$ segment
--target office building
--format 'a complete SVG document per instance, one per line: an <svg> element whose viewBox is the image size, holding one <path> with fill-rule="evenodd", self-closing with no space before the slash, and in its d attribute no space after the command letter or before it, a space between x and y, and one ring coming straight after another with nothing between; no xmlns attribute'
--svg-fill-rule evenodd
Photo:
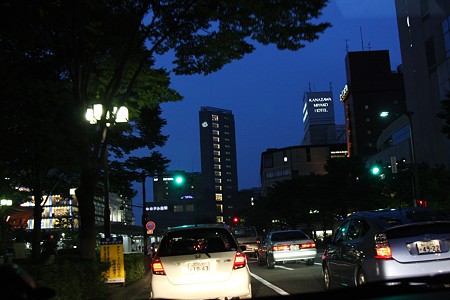
<svg viewBox="0 0 450 300"><path fill-rule="evenodd" d="M261 158L260 176L261 180L261 195L266 197L269 188L277 182L294 179L296 176L311 175L323 175L327 174L325 167L328 158L343 158L347 156L346 144L331 144L333 145L313 146L293 146L284 148L268 149L262 153Z"/></svg>
<svg viewBox="0 0 450 300"><path fill-rule="evenodd" d="M237 168L236 148L235 127L234 116L230 110L211 107L201 107L199 114L200 144L201 152L201 171L203 178L203 191L205 208L209 213L215 222L231 224L237 202L238 183Z"/></svg>
<svg viewBox="0 0 450 300"><path fill-rule="evenodd" d="M333 95L332 91L314 92L309 91L309 92L304 93L302 114L303 114L304 135L303 138L302 145L320 145L342 143L345 138L344 132L341 127L336 126L335 121L334 106Z"/></svg>
<svg viewBox="0 0 450 300"><path fill-rule="evenodd" d="M443 165L450 170L450 141L441 131L444 121L435 115L441 110L441 101L446 98L446 94L450 89L450 2L438 0L417 1L395 0L397 18L407 109L413 113L411 118L414 140L415 157L418 164L425 163L429 166Z"/></svg>
<svg viewBox="0 0 450 300"><path fill-rule="evenodd" d="M348 52L345 58L345 62L347 83L341 93L340 100L344 106L347 150L349 156L359 156L364 160L377 152L377 141L383 130L391 123L406 112L406 108L403 79L402 73L391 71L389 51L385 50L379 51L370 51ZM384 119L379 115L383 112L387 112L389 117Z"/></svg>

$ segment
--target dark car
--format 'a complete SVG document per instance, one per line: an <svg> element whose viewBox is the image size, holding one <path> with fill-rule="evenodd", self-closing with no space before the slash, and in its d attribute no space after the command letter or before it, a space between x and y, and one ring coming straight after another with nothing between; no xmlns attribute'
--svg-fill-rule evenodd
<svg viewBox="0 0 450 300"><path fill-rule="evenodd" d="M322 270L325 288L329 289L333 286L358 286L371 282L388 282L393 283L402 281L402 279L450 273L450 218L430 209L417 207L414 208L386 209L354 213L346 218L336 231L331 241L327 244L322 257Z"/></svg>

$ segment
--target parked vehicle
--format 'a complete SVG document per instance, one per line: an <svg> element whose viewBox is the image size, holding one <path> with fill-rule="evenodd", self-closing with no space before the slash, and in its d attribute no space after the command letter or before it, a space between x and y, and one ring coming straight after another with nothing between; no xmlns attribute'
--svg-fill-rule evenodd
<svg viewBox="0 0 450 300"><path fill-rule="evenodd" d="M266 264L267 268L274 269L276 264L297 263L304 261L309 266L313 265L317 254L316 244L310 237L301 230L282 230L280 231L273 231L264 236L264 237L259 245L257 252L258 265L262 265Z"/></svg>
<svg viewBox="0 0 450 300"><path fill-rule="evenodd" d="M223 224L206 224L204 225L191 225L169 228L163 237L152 262L151 287L150 298L159 299L230 299L234 298L247 299L252 298L252 290L250 273L247 263L247 257L243 252L228 226Z"/></svg>
<svg viewBox="0 0 450 300"><path fill-rule="evenodd" d="M256 228L253 226L236 226L238 227L233 227L232 230L239 244L240 245L245 246L245 250L244 253L249 256L252 257L256 257L256 253L258 248L258 244L257 240L258 238L258 234Z"/></svg>
<svg viewBox="0 0 450 300"><path fill-rule="evenodd" d="M388 281L392 284L408 278L411 283L411 278L450 273L450 219L428 208L417 207L415 208L386 209L371 211L363 211L355 213L346 218L336 231L330 243L328 243L323 254L322 263L323 277L325 288L329 289L336 285L351 286L358 286L371 282Z"/></svg>

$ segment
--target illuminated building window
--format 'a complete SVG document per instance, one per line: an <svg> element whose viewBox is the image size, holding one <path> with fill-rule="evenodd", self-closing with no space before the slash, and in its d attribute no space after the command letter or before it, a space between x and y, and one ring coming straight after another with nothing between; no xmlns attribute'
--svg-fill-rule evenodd
<svg viewBox="0 0 450 300"><path fill-rule="evenodd" d="M220 163L221 161L220 157L214 157L214 162L216 163Z"/></svg>
<svg viewBox="0 0 450 300"><path fill-rule="evenodd" d="M217 115L211 115L212 122L213 121L214 121L218 122L219 120L219 116Z"/></svg>
<svg viewBox="0 0 450 300"><path fill-rule="evenodd" d="M221 178L215 178L215 183L221 183Z"/></svg>
<svg viewBox="0 0 450 300"><path fill-rule="evenodd" d="M214 155L215 156L221 156L221 152L216 150L215 149L213 153Z"/></svg>
<svg viewBox="0 0 450 300"><path fill-rule="evenodd" d="M185 211L183 209L183 205L173 205L173 211L176 212L181 212Z"/></svg>
<svg viewBox="0 0 450 300"><path fill-rule="evenodd" d="M221 204L216 204L216 209L217 213L223 213L223 205Z"/></svg>
<svg viewBox="0 0 450 300"><path fill-rule="evenodd" d="M366 118L366 122L370 122L370 118L368 118L370 117Z"/></svg>
<svg viewBox="0 0 450 300"><path fill-rule="evenodd" d="M212 123L212 128L219 128L219 124L217 123Z"/></svg>
<svg viewBox="0 0 450 300"><path fill-rule="evenodd" d="M366 111L367 110L369 109L369 105L366 104L364 107Z"/></svg>
<svg viewBox="0 0 450 300"><path fill-rule="evenodd" d="M219 143L220 142L220 138L218 137L213 137L213 142Z"/></svg>
<svg viewBox="0 0 450 300"><path fill-rule="evenodd" d="M284 162L286 163L288 160L287 156L284 156L283 159Z"/></svg>
<svg viewBox="0 0 450 300"><path fill-rule="evenodd" d="M221 172L219 171L215 171L215 176L221 177L219 176L221 176Z"/></svg>
<svg viewBox="0 0 450 300"><path fill-rule="evenodd" d="M216 170L220 170L221 169L221 165L219 164L214 164L214 169Z"/></svg>
<svg viewBox="0 0 450 300"><path fill-rule="evenodd" d="M224 221L223 216L216 216L216 222L219 223L224 223Z"/></svg>
<svg viewBox="0 0 450 300"><path fill-rule="evenodd" d="M193 204L189 204L185 206L185 211L188 212L193 212L194 210L194 206Z"/></svg>
<svg viewBox="0 0 450 300"><path fill-rule="evenodd" d="M218 185L220 186L215 186L215 190L217 191L221 191L222 190L222 186Z"/></svg>
<svg viewBox="0 0 450 300"><path fill-rule="evenodd" d="M218 144L214 143L213 146L214 149L220 149L220 144Z"/></svg>
<svg viewBox="0 0 450 300"><path fill-rule="evenodd" d="M218 201L222 201L223 197L221 193L216 193L215 196L215 200Z"/></svg>
<svg viewBox="0 0 450 300"><path fill-rule="evenodd" d="M213 130L212 133L214 135L219 136L220 134L219 130Z"/></svg>

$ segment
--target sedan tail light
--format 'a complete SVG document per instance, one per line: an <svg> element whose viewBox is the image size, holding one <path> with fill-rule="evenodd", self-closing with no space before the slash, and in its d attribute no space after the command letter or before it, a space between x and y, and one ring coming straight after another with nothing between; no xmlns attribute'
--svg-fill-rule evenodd
<svg viewBox="0 0 450 300"><path fill-rule="evenodd" d="M300 248L304 249L307 248L316 248L316 244L313 242L309 243L305 243L300 245Z"/></svg>
<svg viewBox="0 0 450 300"><path fill-rule="evenodd" d="M155 257L153 260L151 267L152 267L152 273L156 275L166 275L165 272L164 267L160 259Z"/></svg>
<svg viewBox="0 0 450 300"><path fill-rule="evenodd" d="M246 261L247 259L245 254L240 252L237 252L234 261L233 268L234 270L242 268L246 266Z"/></svg>
<svg viewBox="0 0 450 300"><path fill-rule="evenodd" d="M375 235L375 249L376 253L375 258L380 259L392 259L392 253L386 234L382 233Z"/></svg>

